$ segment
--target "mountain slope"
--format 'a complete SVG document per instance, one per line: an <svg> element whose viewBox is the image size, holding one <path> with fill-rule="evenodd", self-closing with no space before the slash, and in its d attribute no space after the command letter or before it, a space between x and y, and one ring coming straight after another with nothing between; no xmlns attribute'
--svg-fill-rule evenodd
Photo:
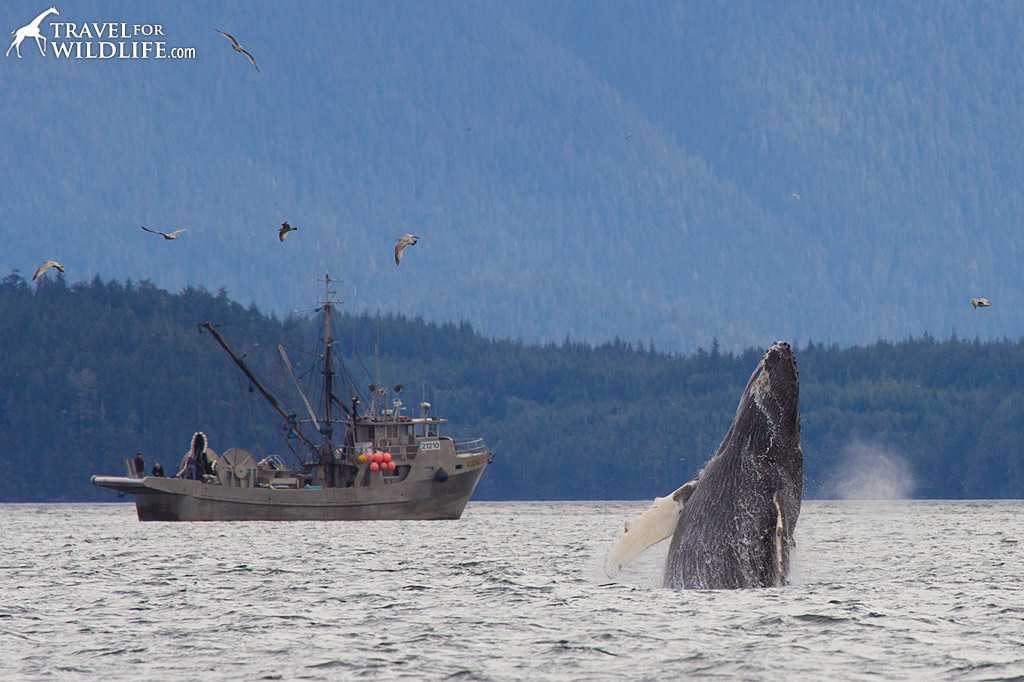
<svg viewBox="0 0 1024 682"><path fill-rule="evenodd" d="M850 343L930 331L989 336L1017 335L1024 301L1016 277L1020 206L1018 147L1013 145L1020 77L1007 62L1022 27L1013 7L943 5L939 12L879 5L772 10L754 4L654 3L631 9L615 3L561 3L548 7L487 2L249 4L244 11L189 2L142 9L130 3L93 2L62 10L66 21L162 22L170 44L196 46L196 60L103 62L44 59L30 50L1 64L0 87L11 95L0 113L4 182L0 184L0 272L28 272L46 257L63 261L73 281L93 274L150 279L161 287L205 286L280 312L307 306L318 290L312 275L327 267L346 278L345 297L354 310L388 310L435 320L469 320L485 334L533 340L638 338L671 350L689 350L718 338L728 348L761 345L775 338L832 340ZM394 238L409 231L423 237L396 270L391 253ZM255 54L260 74L213 29L228 30ZM139 223L160 229L193 228L172 244L140 232ZM970 295L988 295L998 306L983 318L965 305ZM35 5L9 11L11 28L31 19ZM286 218L300 229L281 245L274 230Z"/></svg>

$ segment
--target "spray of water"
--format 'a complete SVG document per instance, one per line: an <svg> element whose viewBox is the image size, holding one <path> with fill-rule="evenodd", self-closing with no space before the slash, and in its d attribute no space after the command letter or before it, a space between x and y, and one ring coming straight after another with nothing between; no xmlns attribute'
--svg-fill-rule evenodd
<svg viewBox="0 0 1024 682"><path fill-rule="evenodd" d="M915 487L914 476L906 457L894 448L878 443L857 440L843 448L840 454L840 463L832 489L836 498L847 500L895 500L912 498Z"/></svg>

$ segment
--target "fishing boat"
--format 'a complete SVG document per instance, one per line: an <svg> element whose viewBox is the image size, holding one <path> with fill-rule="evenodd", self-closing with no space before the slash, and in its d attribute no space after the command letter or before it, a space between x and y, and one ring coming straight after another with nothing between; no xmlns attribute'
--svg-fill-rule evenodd
<svg viewBox="0 0 1024 682"><path fill-rule="evenodd" d="M336 362L342 367L332 332L332 317L338 302L333 300L332 285L341 281L324 276L326 294L317 311L323 319L321 369L323 384L321 413L317 414L302 389L283 346L277 348L309 417L301 419L283 406L212 323L199 324L200 332L207 332L225 350L251 385L280 417L290 443L296 443L294 462L289 466L279 454L257 458L244 448L232 447L219 455L210 448L205 433L196 432L177 476L146 476L126 459L126 476L92 476L92 484L134 496L139 521L339 520L410 520L459 519L492 455L481 438L456 439L442 433L446 419L430 414L431 404L421 401L419 415L406 415L400 384L390 391L379 383L370 384L366 408L350 382L347 400L338 395Z"/></svg>

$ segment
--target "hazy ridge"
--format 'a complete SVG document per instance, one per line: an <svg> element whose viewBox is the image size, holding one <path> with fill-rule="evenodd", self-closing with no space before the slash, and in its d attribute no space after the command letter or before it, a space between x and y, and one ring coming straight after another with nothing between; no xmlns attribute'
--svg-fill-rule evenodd
<svg viewBox="0 0 1024 682"><path fill-rule="evenodd" d="M64 21L143 21L163 23L170 44L196 46L195 61L71 62L41 57L30 42L0 65L3 180L0 189L0 272L29 272L46 257L64 261L72 281L95 275L150 280L161 287L205 286L267 310L290 311L316 295L312 274L330 264L357 289L345 296L356 310L385 310L440 321L468 320L485 335L547 341L631 339L689 352L717 337L726 349L765 344L776 338L860 343L924 334L1017 338L1024 323L1018 247L1023 210L1018 53L1024 24L1019 7L999 3L906 5L831 2L805 8L695 2L515 4L497 3L254 3L234 8L190 2L144 8L128 2L83 2L61 10ZM392 260L393 239L408 231L424 237L397 271ZM40 11L34 3L9 6L1 19L15 29ZM213 28L234 32L260 62L259 74ZM138 231L141 223L160 229L193 227L172 245ZM983 317L967 306L970 295L986 295L998 304ZM301 228L281 246L273 230L285 218Z"/></svg>

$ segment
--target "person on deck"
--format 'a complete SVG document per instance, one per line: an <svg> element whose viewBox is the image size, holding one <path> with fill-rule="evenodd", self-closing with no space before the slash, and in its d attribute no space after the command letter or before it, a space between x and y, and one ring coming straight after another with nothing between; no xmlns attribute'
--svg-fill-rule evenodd
<svg viewBox="0 0 1024 682"><path fill-rule="evenodd" d="M151 472L154 477L164 477L164 472L161 464L159 462L153 465L152 472Z"/></svg>
<svg viewBox="0 0 1024 682"><path fill-rule="evenodd" d="M143 458L140 452L137 452L134 459L134 466L137 477L140 478L144 477L145 473L145 463Z"/></svg>

